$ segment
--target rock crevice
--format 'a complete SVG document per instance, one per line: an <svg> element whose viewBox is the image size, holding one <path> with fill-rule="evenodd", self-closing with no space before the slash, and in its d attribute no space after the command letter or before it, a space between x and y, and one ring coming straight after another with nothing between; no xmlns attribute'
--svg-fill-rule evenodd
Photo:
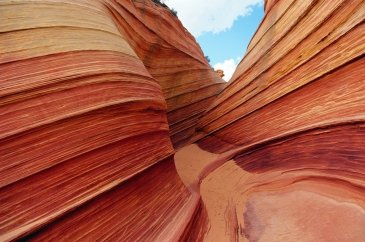
<svg viewBox="0 0 365 242"><path fill-rule="evenodd" d="M365 232L365 60L365 4L363 0L325 0L321 1L265 0L265 16L250 43L247 52L228 84L210 67L195 39L168 9L149 0L59 0L2 0L0 4L0 171L0 240L53 241L57 240L163 241L365 241Z"/></svg>

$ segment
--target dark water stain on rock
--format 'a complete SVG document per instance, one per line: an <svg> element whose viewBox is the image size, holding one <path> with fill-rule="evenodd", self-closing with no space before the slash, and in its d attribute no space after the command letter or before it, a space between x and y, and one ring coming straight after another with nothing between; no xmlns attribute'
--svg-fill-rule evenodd
<svg viewBox="0 0 365 242"><path fill-rule="evenodd" d="M265 226L261 223L257 214L256 213L255 208L252 202L248 201L246 205L246 210L244 214L243 213L244 219L244 228L241 228L241 235L246 237L250 242L258 242L265 229Z"/></svg>

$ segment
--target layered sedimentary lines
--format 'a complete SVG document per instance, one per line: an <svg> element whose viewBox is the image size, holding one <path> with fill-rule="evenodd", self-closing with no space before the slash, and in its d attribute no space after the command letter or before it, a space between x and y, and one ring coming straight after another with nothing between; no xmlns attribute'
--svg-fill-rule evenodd
<svg viewBox="0 0 365 242"><path fill-rule="evenodd" d="M365 234L363 228L365 224L365 194L364 157L365 151L363 147L364 137L364 123L345 124L316 129L280 139L255 148L248 148L224 153L219 155L200 150L195 146L188 146L179 151L175 158L178 171L185 182L190 179L189 187L197 189L200 193L203 206L199 210L193 223L195 227L189 237L194 241L306 241L363 241Z"/></svg>
<svg viewBox="0 0 365 242"><path fill-rule="evenodd" d="M134 178L131 182L121 185L91 201L62 219L50 224L43 228L40 232L30 235L26 239L31 241L54 240L61 238L65 240L94 240L97 238L113 241L157 241L159 237L168 238L175 233L182 233L178 230L165 230L172 222L184 216L180 214L182 208L190 203L191 197L189 192L181 181L174 168L173 158L160 162L160 163ZM69 228L75 225L80 225L71 230Z"/></svg>
<svg viewBox="0 0 365 242"><path fill-rule="evenodd" d="M364 159L365 91L364 86L365 70L364 53L365 49L364 28L365 8L364 1L266 1L266 15L250 44L246 55L239 65L230 83L216 99L200 122L200 128L207 136L198 142L201 149L218 154L218 158L212 161L195 177L200 183L200 193L204 205L199 220L194 223L210 229L200 230L197 237L210 241L251 241L363 241L365 237L364 229L365 223L365 194Z"/></svg>
<svg viewBox="0 0 365 242"><path fill-rule="evenodd" d="M116 21L121 32L143 62L149 72L160 84L167 103L167 115L169 120L171 140L176 148L180 147L188 142L195 133L195 128L198 121L215 96L220 92L224 85L224 81L214 72L208 64L199 46L189 32L182 26L180 22L168 9L156 6L152 1L109 1L112 6L112 10Z"/></svg>
<svg viewBox="0 0 365 242"><path fill-rule="evenodd" d="M267 125L266 118L274 119L277 125L281 125L282 115L286 117L287 113L279 112L272 106L296 96L286 112L292 112L291 117L297 117L287 122L307 121L306 125L300 125L296 124L287 128L287 132L303 128L310 122L313 126L317 122L316 117L309 117L308 115L318 116L331 111L333 113L326 116L321 120L330 122L337 118L336 104L334 100L348 102L352 99L353 105L338 105L337 109L353 109L356 114L360 114L363 105L357 101L364 96L355 84L350 88L346 87L352 83L362 84L364 70L362 57L364 53L363 24L365 7L363 1L339 1L335 4L324 1L316 1L310 4L305 1L295 8L294 2L282 15L275 24L265 32L258 43L252 42L255 46L245 57L236 71L234 80L217 99L207 114L201 120L201 128L208 133L215 132L215 136L227 141L225 136L219 134L229 130L247 128L242 122L260 115L264 115L268 109L276 112L276 116L270 115L260 120ZM234 139L240 140L253 137L243 132L238 132ZM267 131L276 131L268 126L256 126L252 127ZM290 20L289 24L282 25L285 31L278 31L281 22L285 23ZM297 11L300 17L291 14L286 17L291 11ZM272 9L264 19L270 19L270 14L275 14ZM316 100L309 100L313 94L318 96ZM326 91L336 81L331 92ZM299 94L304 92L307 97L306 99ZM263 29L267 25L264 21L261 26ZM303 107L301 111L297 110L299 105ZM322 99L323 95L332 97ZM292 28L286 27L293 22ZM285 17L290 19L284 21ZM282 4L281 0L277 5ZM352 95L355 90L356 95ZM329 109L330 105L334 109Z"/></svg>
<svg viewBox="0 0 365 242"><path fill-rule="evenodd" d="M166 114L166 104L160 86L151 75L121 32L110 11L110 5L102 1L1 1L0 6L0 90L1 94L0 105L1 122L0 133L0 197L1 210L0 217L0 240L10 240L19 238L43 226L127 181L132 180L134 176L173 154ZM173 185L171 189L181 204L185 203L188 195L175 178L170 181ZM174 214L183 207L176 203ZM156 217L161 216L157 210ZM170 207L175 204L171 200Z"/></svg>
<svg viewBox="0 0 365 242"><path fill-rule="evenodd" d="M76 1L26 0L2 0L0 7L0 241L22 239L29 240L198 241L365 241L365 59L365 37L364 32L365 4L363 0L313 0L303 1L265 0L265 16L228 86L217 96L223 87L223 81L211 70L195 40L167 8L148 0L80 0ZM173 160L174 147L179 148Z"/></svg>

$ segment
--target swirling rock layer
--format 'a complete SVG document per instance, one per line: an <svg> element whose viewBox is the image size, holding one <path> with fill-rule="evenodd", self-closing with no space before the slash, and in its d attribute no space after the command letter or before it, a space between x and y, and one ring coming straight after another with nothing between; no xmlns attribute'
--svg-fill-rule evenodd
<svg viewBox="0 0 365 242"><path fill-rule="evenodd" d="M223 90L223 81L211 70L195 40L168 9L148 0L77 0L23 0L15 1L5 0L0 2L0 198L0 241L7 241L20 239L38 241L52 240L173 241L365 241L365 87L365 37L364 32L365 4L363 0L285 1L265 0L265 15L231 81Z"/></svg>
<svg viewBox="0 0 365 242"><path fill-rule="evenodd" d="M55 239L61 235L68 239L92 239L125 236L126 240L141 239L157 239L168 232L171 238L177 237L188 218L182 219L194 210L196 201L180 181L174 168L172 156L174 152L171 141L177 146L188 141L194 133L197 120L221 88L223 81L211 70L195 40L168 10L149 1L67 1L0 1L0 112L2 121L0 125L0 241L18 239L37 230L44 232L65 218L70 223L76 223L71 217L70 211L86 211L83 215L75 214L76 220L87 216L86 206L109 206L91 213L94 219L67 236L64 226L51 238L52 231L28 237ZM116 210L126 219L115 224ZM145 233L141 233L131 228L143 225ZM172 226L170 222L179 217L183 218ZM119 194L124 194L116 201L111 201ZM148 186L145 179L151 180Z"/></svg>
<svg viewBox="0 0 365 242"><path fill-rule="evenodd" d="M216 73L212 71L205 58L199 46L191 34L183 27L178 19L174 17L168 9L156 6L152 1L109 1L112 6L113 15L118 26L124 37L132 47L151 75L161 86L167 105L167 115L169 123L171 140L175 147L177 148L189 142L190 138L194 135L197 122L211 102L224 86L224 82Z"/></svg>
<svg viewBox="0 0 365 242"><path fill-rule="evenodd" d="M363 241L365 237L364 229L365 223L365 168L364 145L365 103L365 62L363 57L365 51L364 26L365 8L364 1L267 1L265 18L251 41L246 55L239 65L230 83L216 99L200 122L200 130L207 134L199 143L200 148L218 154L197 177L201 181L200 192L204 204L205 216L195 223L206 229L197 236L212 241Z"/></svg>

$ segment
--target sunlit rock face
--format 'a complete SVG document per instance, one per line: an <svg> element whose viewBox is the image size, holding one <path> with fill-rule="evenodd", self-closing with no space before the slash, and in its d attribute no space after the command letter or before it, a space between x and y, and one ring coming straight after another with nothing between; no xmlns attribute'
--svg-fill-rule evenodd
<svg viewBox="0 0 365 242"><path fill-rule="evenodd" d="M222 241L233 240L266 241L365 241L365 235L365 101L365 61L363 57L365 50L364 20L365 12L365 1L347 1L266 1L266 15L249 46L246 55L239 65L229 84L214 102L200 122L200 129L208 135L197 143L200 147L221 157L210 164L210 168L200 175L201 182L200 193L204 202L207 216L201 219L207 228L205 238L214 239L221 234Z"/></svg>
<svg viewBox="0 0 365 242"><path fill-rule="evenodd" d="M189 141L194 132L198 119L215 96L223 88L222 81L208 65L199 46L178 20L169 10L150 1L79 0L49 1L34 0L14 1L0 1L0 230L0 241L18 239L28 235L32 238L55 239L61 237L72 240L124 237L128 241L178 237L197 201L184 186L175 170L172 156L174 151L172 142L177 146Z"/></svg>
<svg viewBox="0 0 365 242"><path fill-rule="evenodd" d="M155 78L161 87L167 104L167 115L170 127L170 133L172 142L176 148L188 143L195 132L195 128L198 120L215 97L224 87L225 83L212 69L207 62L199 46L191 34L185 29L177 18L167 9L156 4L151 1L128 1L121 0L117 1L110 1L115 18L116 23L126 40L130 44L153 78Z"/></svg>
<svg viewBox="0 0 365 242"><path fill-rule="evenodd" d="M363 0L283 1L265 0L265 16L228 86L217 96L223 87L223 81L209 66L195 40L168 9L148 0L61 0L2 0L0 4L0 183L0 241L20 240L39 241L271 241L365 241L365 59L365 39L364 30L365 4Z"/></svg>
<svg viewBox="0 0 365 242"><path fill-rule="evenodd" d="M264 0L264 6L265 14L267 14L275 4L278 0ZM289 0L288 2L290 2Z"/></svg>

